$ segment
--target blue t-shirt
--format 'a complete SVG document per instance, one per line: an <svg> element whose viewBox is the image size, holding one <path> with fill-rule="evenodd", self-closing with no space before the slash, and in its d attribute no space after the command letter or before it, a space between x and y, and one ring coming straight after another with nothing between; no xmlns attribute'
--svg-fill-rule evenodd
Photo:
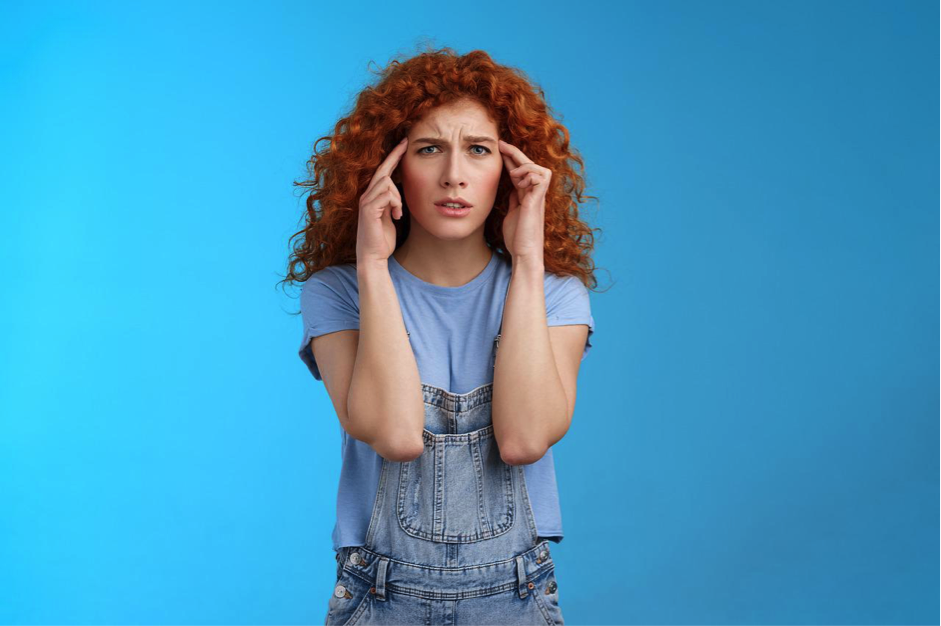
<svg viewBox="0 0 941 626"><path fill-rule="evenodd" d="M492 252L491 260L483 271L466 284L456 287L439 286L423 281L409 272L391 255L388 261L389 273L397 295L422 382L455 393L465 393L493 381L493 341L500 329L503 307L512 271L511 262ZM359 299L356 267L353 263L326 267L315 273L303 284L300 300L304 329L299 355L316 380L323 380L309 346L311 338L340 330L359 329ZM378 486L382 459L369 445L351 437L341 428L341 450L342 462L336 508L337 518L332 535L333 549L364 544ZM562 541L563 531L552 451L551 447L539 461L524 466L525 480L539 535L556 542ZM561 277L546 271L544 286L548 326L587 324L590 332L581 359L589 353L594 326L587 287L575 276Z"/></svg>

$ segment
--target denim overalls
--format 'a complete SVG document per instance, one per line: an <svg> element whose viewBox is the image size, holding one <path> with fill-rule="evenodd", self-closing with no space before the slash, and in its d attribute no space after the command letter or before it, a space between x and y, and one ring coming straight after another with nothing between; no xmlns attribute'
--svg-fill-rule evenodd
<svg viewBox="0 0 941 626"><path fill-rule="evenodd" d="M383 458L378 487L364 545L342 547L337 553L337 579L325 621L327 625L381 624L448 625L456 626L494 624L563 626L563 621L548 540L540 540L525 485L524 468L503 463L493 432L491 406L493 382L459 395L428 384L422 384L425 414L424 453L410 462L392 462ZM494 338L493 359L494 366L501 333Z"/></svg>

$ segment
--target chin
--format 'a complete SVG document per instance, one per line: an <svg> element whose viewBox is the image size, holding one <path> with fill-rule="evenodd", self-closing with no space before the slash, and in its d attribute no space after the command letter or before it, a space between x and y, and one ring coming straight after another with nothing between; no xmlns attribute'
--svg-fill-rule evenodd
<svg viewBox="0 0 941 626"><path fill-rule="evenodd" d="M475 219L476 216L470 215L460 218L452 218L435 214L421 216L422 220L418 220L422 228L432 235L441 239L451 240L464 238L472 234L482 227L483 223ZM413 214L411 219L416 220Z"/></svg>
<svg viewBox="0 0 941 626"><path fill-rule="evenodd" d="M476 230L476 228L469 228L465 225L457 226L451 226L445 225L445 226L429 229L429 233L435 237L442 240L455 240L453 241L464 239L472 235Z"/></svg>

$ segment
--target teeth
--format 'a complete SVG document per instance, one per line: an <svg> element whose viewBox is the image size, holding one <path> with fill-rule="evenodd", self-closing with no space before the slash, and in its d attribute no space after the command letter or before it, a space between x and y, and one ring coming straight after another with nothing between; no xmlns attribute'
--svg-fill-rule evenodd
<svg viewBox="0 0 941 626"><path fill-rule="evenodd" d="M459 204L455 203L444 203L440 206L443 206L451 208L464 208L464 205Z"/></svg>

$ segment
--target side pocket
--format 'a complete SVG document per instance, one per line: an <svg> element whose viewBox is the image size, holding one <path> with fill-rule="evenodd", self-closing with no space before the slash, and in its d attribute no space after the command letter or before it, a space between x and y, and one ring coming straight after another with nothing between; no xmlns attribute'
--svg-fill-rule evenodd
<svg viewBox="0 0 941 626"><path fill-rule="evenodd" d="M370 591L371 587L370 583L342 568L342 564L340 564L341 569L340 574L333 588L328 604L328 610L325 622L325 626L341 626L355 623L356 618L361 614L364 607L372 595Z"/></svg>
<svg viewBox="0 0 941 626"><path fill-rule="evenodd" d="M532 590L537 600L543 607L548 614L554 626L564 626L564 620L559 603L559 599L558 584L555 575L555 568L553 567L542 579L536 582L536 587Z"/></svg>

